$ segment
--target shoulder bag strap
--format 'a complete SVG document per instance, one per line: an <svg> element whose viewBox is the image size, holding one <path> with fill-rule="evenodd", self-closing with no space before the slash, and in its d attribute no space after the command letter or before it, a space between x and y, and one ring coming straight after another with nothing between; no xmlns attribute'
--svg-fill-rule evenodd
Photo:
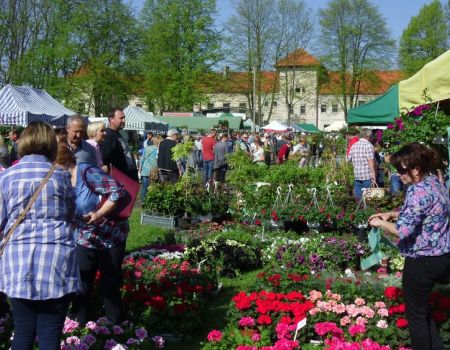
<svg viewBox="0 0 450 350"><path fill-rule="evenodd" d="M24 220L25 216L32 206L41 191L46 184L56 168L56 164L53 164L51 168L45 177L41 182L39 186L33 195L28 202L26 207L25 208L19 216L16 221L11 227L5 237L3 241L3 243L0 249L0 257L2 256L6 246L12 234L19 224Z"/></svg>

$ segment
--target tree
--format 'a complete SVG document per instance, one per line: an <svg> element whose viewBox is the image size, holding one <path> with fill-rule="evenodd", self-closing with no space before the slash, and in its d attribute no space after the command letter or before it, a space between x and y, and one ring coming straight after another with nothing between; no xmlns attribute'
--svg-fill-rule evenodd
<svg viewBox="0 0 450 350"><path fill-rule="evenodd" d="M162 0L158 1L146 0L141 16L141 21L145 29L144 37L145 45L142 64L144 72L145 93L150 102L160 112L170 110L178 110L191 111L194 105L205 101L205 94L203 88L205 77L213 65L217 63L220 58L220 36L214 26L213 16L216 10L215 0Z"/></svg>
<svg viewBox="0 0 450 350"><path fill-rule="evenodd" d="M340 96L344 111L347 118L347 109L356 106L361 81L368 70L379 69L390 64L392 59L391 54L394 50L395 42L390 38L390 34L386 27L385 21L377 9L367 0L331 0L324 9L319 10L320 23L321 27L320 44L326 54L321 59L327 68L338 72L339 80L336 94Z"/></svg>
<svg viewBox="0 0 450 350"><path fill-rule="evenodd" d="M400 51L399 56L400 66L411 75L415 73L419 70L427 63L433 60L443 53L447 50L448 34L448 27L445 16L444 9L439 0L435 0L429 4L423 6L417 16L412 17L407 27L402 34L400 41Z"/></svg>
<svg viewBox="0 0 450 350"><path fill-rule="evenodd" d="M263 76L263 71L272 71L274 79L279 76L275 73L277 63L279 59L288 55L300 48L305 48L309 43L313 31L311 17L302 0L239 0L236 4L236 14L230 18L226 25L229 63L236 69L247 73L247 88L245 92L251 112L255 111L256 118L255 123L260 125L263 121L262 104L270 105L268 115L264 116L266 121L270 120L275 94L279 88L288 111L292 110L294 104L299 101L295 91L299 78L295 70L283 71L284 78L280 86L273 80L268 92L267 83L271 81ZM256 83L256 89L255 94L252 88L253 75L255 75ZM292 113L288 112L288 121ZM263 83L266 87L263 93Z"/></svg>
<svg viewBox="0 0 450 350"><path fill-rule="evenodd" d="M227 33L226 40L228 48L228 52L229 62L237 69L247 73L247 90L245 93L250 107L251 115L255 110L256 120L253 120L256 124L261 125L262 119L262 100L261 89L263 77L261 72L273 63L270 59L273 39L273 24L275 20L276 5L274 0L239 0L236 5L236 14L229 19L226 25ZM253 75L255 75L256 84L256 96L253 92Z"/></svg>
<svg viewBox="0 0 450 350"><path fill-rule="evenodd" d="M131 78L138 71L135 63L138 53L138 32L130 8L120 0L78 0L74 1L58 0L40 0L39 7L36 4L39 0L32 0L40 11L33 14L34 21L39 24L39 28L30 31L29 37L20 54L15 54L11 47L6 47L12 58L8 62L8 71L7 80L17 84L28 84L38 88L44 88L71 108L82 113L86 113L85 105L95 110L96 116L105 115L111 107L125 103L135 87ZM9 0L11 4L20 0ZM12 14L6 15L10 21Z"/></svg>

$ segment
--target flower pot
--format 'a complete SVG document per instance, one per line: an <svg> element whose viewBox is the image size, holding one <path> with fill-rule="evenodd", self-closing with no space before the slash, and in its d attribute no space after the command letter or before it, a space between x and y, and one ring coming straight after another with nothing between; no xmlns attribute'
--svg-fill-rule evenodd
<svg viewBox="0 0 450 350"><path fill-rule="evenodd" d="M293 231L300 234L308 231L308 226L304 221L298 220L294 220L292 221L284 221L284 228L285 232L289 231Z"/></svg>
<svg viewBox="0 0 450 350"><path fill-rule="evenodd" d="M358 239L358 241L363 242L367 242L368 240L368 236L366 231L368 227L368 225L364 223L363 225L362 223L360 224L355 225L355 235L357 235Z"/></svg>

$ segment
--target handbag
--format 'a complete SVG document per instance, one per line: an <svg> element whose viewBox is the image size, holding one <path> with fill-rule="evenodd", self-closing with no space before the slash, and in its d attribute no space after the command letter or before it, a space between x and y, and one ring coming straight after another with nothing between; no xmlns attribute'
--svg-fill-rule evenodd
<svg viewBox="0 0 450 350"><path fill-rule="evenodd" d="M121 171L115 167L111 167L110 175L121 187L126 193L124 197L120 198L117 204L112 213L108 214L107 216L113 219L124 220L129 218L131 214L137 195L139 191L139 183L135 181L126 175ZM95 166L87 166L82 174L83 181L89 188L91 192L99 194L92 187L88 182L86 178L86 174L87 170ZM101 208L108 198L109 197L103 195L97 208Z"/></svg>
<svg viewBox="0 0 450 350"><path fill-rule="evenodd" d="M375 183L374 183L371 188L364 188L363 195L364 195L366 199L382 198L385 196L386 190L385 188L377 187L379 186Z"/></svg>
<svg viewBox="0 0 450 350"><path fill-rule="evenodd" d="M155 166L150 172L150 182L153 183L159 183L159 170L157 166Z"/></svg>
<svg viewBox="0 0 450 350"><path fill-rule="evenodd" d="M47 174L41 182L39 186L33 195L28 202L27 205L21 213L15 222L11 227L7 233L0 248L0 257L2 256L5 249L6 245L11 237L12 234L19 224L24 220L25 216L30 209L45 185L46 184L56 168L56 164L53 164L51 168Z"/></svg>

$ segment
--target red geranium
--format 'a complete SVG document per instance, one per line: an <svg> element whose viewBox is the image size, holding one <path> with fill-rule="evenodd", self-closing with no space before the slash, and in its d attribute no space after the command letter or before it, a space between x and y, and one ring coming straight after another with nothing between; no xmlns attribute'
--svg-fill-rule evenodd
<svg viewBox="0 0 450 350"><path fill-rule="evenodd" d="M396 322L396 326L399 328L404 328L408 326L408 322L407 320L403 318L398 318Z"/></svg>
<svg viewBox="0 0 450 350"><path fill-rule="evenodd" d="M386 287L384 293L385 297L386 297L391 300L395 300L399 298L401 295L401 289L393 286L389 286L391 287Z"/></svg>

